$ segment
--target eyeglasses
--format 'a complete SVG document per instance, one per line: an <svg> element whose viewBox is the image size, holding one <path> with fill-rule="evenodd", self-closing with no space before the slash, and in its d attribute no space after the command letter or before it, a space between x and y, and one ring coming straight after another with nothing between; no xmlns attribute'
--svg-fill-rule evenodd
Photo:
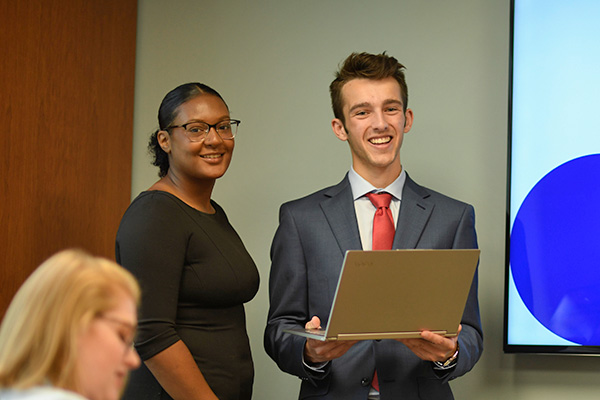
<svg viewBox="0 0 600 400"><path fill-rule="evenodd" d="M229 119L212 125L204 122L194 121L180 125L176 125L166 128L167 131L176 128L183 128L185 131L188 138L191 142L200 142L204 140L209 133L211 128L214 128L221 138L225 140L230 140L234 138L237 132L238 125L242 122L239 120Z"/></svg>
<svg viewBox="0 0 600 400"><path fill-rule="evenodd" d="M120 329L116 331L117 335L125 347L125 354L134 349L133 348L134 338L137 327L125 321L115 318L104 315L100 315L99 318L108 322L118 325Z"/></svg>

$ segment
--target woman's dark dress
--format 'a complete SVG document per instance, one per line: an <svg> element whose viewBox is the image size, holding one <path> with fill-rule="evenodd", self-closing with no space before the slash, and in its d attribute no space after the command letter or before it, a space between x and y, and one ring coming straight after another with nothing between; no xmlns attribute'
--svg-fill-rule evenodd
<svg viewBox="0 0 600 400"><path fill-rule="evenodd" d="M133 201L121 221L116 242L116 260L139 279L142 291L138 333L135 346L142 360L147 360L180 340L186 344L210 387L221 400L251 400L254 371L249 342L246 330L244 304L253 298L258 290L259 278L255 264L220 206L214 202L215 214L203 213L189 206L171 194L160 191L150 191L142 193ZM124 399L171 399L143 364L138 370L132 372Z"/></svg>

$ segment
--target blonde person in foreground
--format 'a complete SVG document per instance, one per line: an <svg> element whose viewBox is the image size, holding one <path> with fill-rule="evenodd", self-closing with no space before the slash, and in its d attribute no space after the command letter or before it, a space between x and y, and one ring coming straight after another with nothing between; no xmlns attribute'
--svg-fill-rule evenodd
<svg viewBox="0 0 600 400"><path fill-rule="evenodd" d="M136 280L128 271L108 260L92 256L80 250L64 250L51 257L38 267L22 286L13 299L0 326L0 400L42 399L47 400L119 400L129 370L139 367L140 360L132 346L137 324L136 314L140 291Z"/></svg>

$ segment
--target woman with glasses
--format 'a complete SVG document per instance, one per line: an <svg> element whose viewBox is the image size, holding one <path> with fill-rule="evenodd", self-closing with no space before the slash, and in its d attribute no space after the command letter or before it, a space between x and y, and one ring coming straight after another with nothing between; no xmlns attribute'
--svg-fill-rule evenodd
<svg viewBox="0 0 600 400"><path fill-rule="evenodd" d="M51 257L36 269L20 288L11 302L0 327L0 400L32 400L36 399L53 400L119 400L129 370L139 367L140 360L132 345L137 323L136 308L139 297L139 286L131 274L113 262L92 256L80 250L65 250Z"/></svg>
<svg viewBox="0 0 600 400"><path fill-rule="evenodd" d="M140 313L139 331L135 346L144 362L142 367L132 374L124 399L217 399L226 400L251 399L254 372L245 320L244 303L252 299L258 290L259 278L255 264L221 208L211 197L216 180L224 175L231 161L239 121L230 118L229 109L222 97L214 89L199 83L188 83L175 88L164 97L158 112L159 128L151 137L149 147L154 156L153 164L159 167L159 180L134 200L124 215L117 235L116 246L117 261L132 272L139 280L143 291Z"/></svg>

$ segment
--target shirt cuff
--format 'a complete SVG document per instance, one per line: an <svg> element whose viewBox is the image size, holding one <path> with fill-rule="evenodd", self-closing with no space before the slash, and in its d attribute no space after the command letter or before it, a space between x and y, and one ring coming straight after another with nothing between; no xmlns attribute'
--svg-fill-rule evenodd
<svg viewBox="0 0 600 400"><path fill-rule="evenodd" d="M305 367L312 371L320 373L325 373L324 367L325 368L329 363L329 361L313 364L308 364L304 358L304 355L302 355L302 362Z"/></svg>
<svg viewBox="0 0 600 400"><path fill-rule="evenodd" d="M459 352L459 347L457 342L457 348L454 354L447 360L443 362L438 361L434 361L433 363L434 365L434 369L439 370L448 370L454 368L457 364Z"/></svg>

